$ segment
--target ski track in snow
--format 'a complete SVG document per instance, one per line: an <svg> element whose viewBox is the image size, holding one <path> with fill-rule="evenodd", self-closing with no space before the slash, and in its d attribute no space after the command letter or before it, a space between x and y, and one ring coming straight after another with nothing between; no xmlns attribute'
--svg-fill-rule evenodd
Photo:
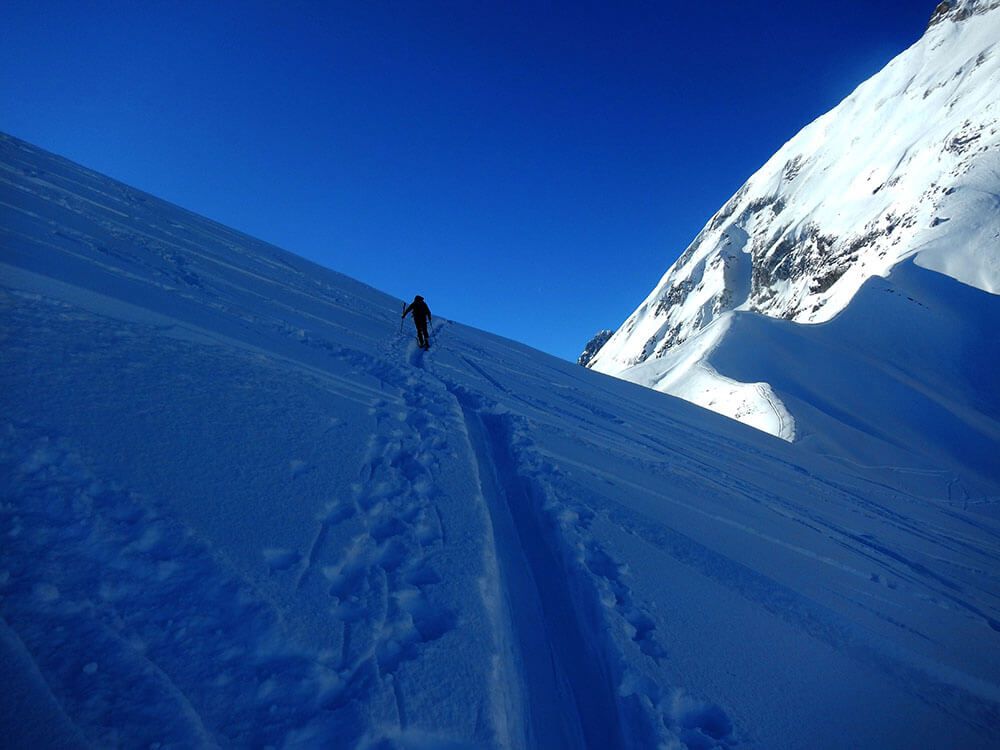
<svg viewBox="0 0 1000 750"><path fill-rule="evenodd" d="M510 596L512 627L519 631L523 659L529 658L539 630L546 634L545 653L533 657L552 663L551 674L521 674L527 685L528 698L536 707L552 701L552 693L560 695L556 707L545 713L574 717L570 726L530 728L528 745L541 747L580 746L607 748L646 747L678 740L693 748L722 748L736 745L733 725L721 707L692 698L682 689L659 686L630 668L630 659L607 633L624 631L646 657L656 662L667 654L655 637L655 623L635 602L625 580L625 572L587 532L593 514L584 507L562 498L552 484L559 479L557 470L538 456L520 419L461 386L448 385L460 403L495 529L510 527L495 543L502 556L520 558L520 562L506 560L500 565L502 578L518 577L510 571L520 565L527 568L516 596ZM482 368L464 356L462 360L504 393L508 391Z"/></svg>
<svg viewBox="0 0 1000 750"><path fill-rule="evenodd" d="M504 690L516 690L526 726L501 743L513 746L625 748L679 740L695 748L729 747L736 742L732 723L720 707L692 698L681 688L666 689L630 669L628 658L604 631L625 631L644 656L655 661L666 653L654 636L655 624L633 601L620 566L586 533L588 511L563 502L541 477L554 476L554 469L537 458L514 457L532 451L526 430L515 431L516 418L496 413L496 405L425 368L430 355L410 343L402 356L417 373L382 362L365 361L365 368L379 377L385 391L399 392L399 400L379 399L371 406L377 425L351 498L334 504L320 524L315 543L304 560L296 585L301 588L320 573L344 628L343 651L336 669L350 676L329 707L340 708L351 701L371 703L371 689L422 646L455 625L455 613L432 606L426 591L441 579L426 561L426 552L443 543L445 531L433 509L433 465L457 410L480 478L480 497L490 515L506 619L498 625L513 634L518 689L506 684ZM329 543L333 526L357 525L346 550ZM402 731L407 729L405 702L398 690L394 692L396 715L387 719ZM452 404L434 394L434 379L446 384ZM466 357L462 360L499 389L504 387ZM445 325L432 331L437 341Z"/></svg>

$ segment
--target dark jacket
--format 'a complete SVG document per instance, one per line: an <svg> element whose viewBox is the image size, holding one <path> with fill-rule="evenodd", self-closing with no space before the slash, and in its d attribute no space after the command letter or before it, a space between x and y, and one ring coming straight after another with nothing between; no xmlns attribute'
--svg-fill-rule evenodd
<svg viewBox="0 0 1000 750"><path fill-rule="evenodd" d="M431 312L429 308L422 297L418 295L411 304L407 306L403 313L403 317L412 312L414 320L419 324L431 320Z"/></svg>

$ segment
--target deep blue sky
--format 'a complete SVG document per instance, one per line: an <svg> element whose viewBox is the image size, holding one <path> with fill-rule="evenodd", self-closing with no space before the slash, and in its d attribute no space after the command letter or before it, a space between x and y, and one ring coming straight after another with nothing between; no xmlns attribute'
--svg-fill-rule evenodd
<svg viewBox="0 0 1000 750"><path fill-rule="evenodd" d="M451 3L59 2L7 0L0 25L0 129L80 163L402 297L422 292L435 312L573 359L597 328L619 326L715 211L779 146L919 37L937 0L868 0L856 4L815 0L622 3Z"/></svg>

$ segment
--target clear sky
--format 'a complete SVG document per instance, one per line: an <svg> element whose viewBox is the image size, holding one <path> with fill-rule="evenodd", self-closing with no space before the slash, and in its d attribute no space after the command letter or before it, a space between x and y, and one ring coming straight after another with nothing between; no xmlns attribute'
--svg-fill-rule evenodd
<svg viewBox="0 0 1000 750"><path fill-rule="evenodd" d="M648 2L267 2L62 2L6 0L0 24L0 130L397 295L424 294L435 313L519 340L565 358L574 358L598 328L619 326L721 204L782 144L921 36L937 0Z"/></svg>

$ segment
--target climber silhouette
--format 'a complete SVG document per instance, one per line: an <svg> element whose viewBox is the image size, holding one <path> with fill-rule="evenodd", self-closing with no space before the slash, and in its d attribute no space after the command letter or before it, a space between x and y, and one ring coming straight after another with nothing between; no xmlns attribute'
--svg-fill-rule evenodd
<svg viewBox="0 0 1000 750"><path fill-rule="evenodd" d="M425 350L429 349L428 323L432 320L431 312L422 296L416 295L412 303L405 308L402 315L404 319L411 311L417 332L418 345Z"/></svg>

